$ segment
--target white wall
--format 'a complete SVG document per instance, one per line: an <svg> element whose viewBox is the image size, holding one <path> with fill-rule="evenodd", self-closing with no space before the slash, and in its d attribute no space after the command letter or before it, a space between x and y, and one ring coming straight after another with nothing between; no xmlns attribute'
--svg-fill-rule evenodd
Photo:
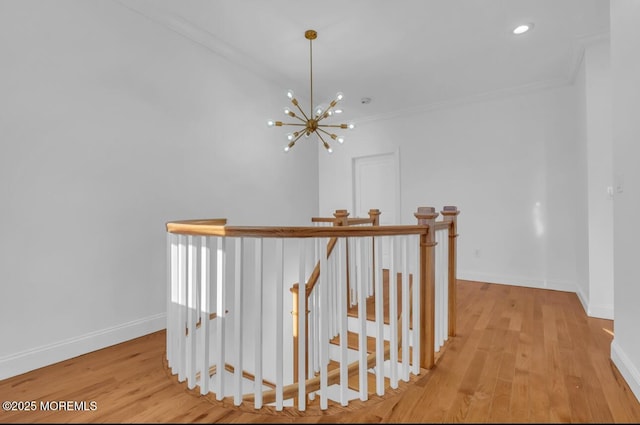
<svg viewBox="0 0 640 425"><path fill-rule="evenodd" d="M640 286L638 282L638 241L640 237L640 169L637 162L640 157L640 121L638 117L640 105L640 29L637 24L640 20L640 2L632 0L616 0L611 2L610 10L611 28L611 61L613 117L613 161L614 181L616 189L614 201L614 276L615 336L612 344L611 357L636 396L640 401L640 340L639 336L640 312L637 305L640 298Z"/></svg>
<svg viewBox="0 0 640 425"><path fill-rule="evenodd" d="M610 43L608 39L599 41L586 47L584 60L586 67L585 83L586 117L586 139L588 172L587 176L588 216L588 233L589 269L588 282L589 286L587 312L590 316L613 319L613 193L607 190L613 191L611 101Z"/></svg>
<svg viewBox="0 0 640 425"><path fill-rule="evenodd" d="M0 379L164 328L165 324L165 223L179 218L228 217L230 224L306 224L318 212L317 150L313 147L300 146L292 156L281 153L282 135L266 129L264 111L280 111L282 89L247 70L235 66L211 52L113 1L0 1L0 235L0 336Z"/></svg>
<svg viewBox="0 0 640 425"><path fill-rule="evenodd" d="M337 149L329 160L326 155L320 155L320 213L325 215L338 208L349 208L351 200L351 174L351 158L399 150L401 174L401 223L416 223L413 214L418 206L434 206L439 210L445 205L456 205L460 208L459 229L458 276L465 279L576 291L578 260L576 253L579 222L586 223L586 210L579 208L580 174L575 159L579 140L576 128L576 89L570 86L478 102L468 102L432 110L413 111L402 116L359 123L345 144Z"/></svg>
<svg viewBox="0 0 640 425"><path fill-rule="evenodd" d="M577 209L587 212L576 217L576 250L577 266L576 293L586 313L589 307L590 293L589 264L589 246L590 240L589 235L588 208L589 202L588 171L587 114L586 62L583 55L583 59L577 69L574 83L576 96L575 101L577 139L582 142L577 144L576 154L574 159L580 183L576 192L577 198Z"/></svg>

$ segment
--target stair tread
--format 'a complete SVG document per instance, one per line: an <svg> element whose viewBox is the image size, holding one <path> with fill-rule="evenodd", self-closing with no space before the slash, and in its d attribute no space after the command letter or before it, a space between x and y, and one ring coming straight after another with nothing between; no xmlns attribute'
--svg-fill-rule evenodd
<svg viewBox="0 0 640 425"><path fill-rule="evenodd" d="M374 394L376 389L376 375L368 370L367 377L367 389L369 394ZM359 382L359 374L354 374L348 377L348 388L354 391L358 392L360 383ZM336 369L340 367L340 363L335 361L331 360L328 366L328 370ZM390 381L388 377L384 377L385 388L389 386Z"/></svg>
<svg viewBox="0 0 640 425"><path fill-rule="evenodd" d="M347 345L348 349L359 350L359 334L355 332L347 331ZM368 335L367 340L367 354L375 352L376 346L376 338ZM329 342L334 345L340 345L340 336L338 335ZM403 348L399 347L398 352L398 361L401 361L402 357L402 349ZM385 350L389 345L389 341L385 340L384 343ZM409 352L411 353L412 349L409 346Z"/></svg>
<svg viewBox="0 0 640 425"><path fill-rule="evenodd" d="M389 269L383 269L383 318L385 324L389 324ZM366 298L366 312L367 320L371 321L375 321L375 294ZM402 310L402 273L397 273L396 287L397 293L397 309L398 315ZM348 309L347 314L350 317L359 317L358 312L358 305L356 304ZM409 285L412 286L412 275L409 275Z"/></svg>

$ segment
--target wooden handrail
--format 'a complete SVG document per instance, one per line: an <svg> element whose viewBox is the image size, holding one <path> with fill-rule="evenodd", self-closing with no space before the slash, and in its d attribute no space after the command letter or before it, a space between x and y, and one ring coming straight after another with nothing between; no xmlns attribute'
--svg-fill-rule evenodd
<svg viewBox="0 0 640 425"><path fill-rule="evenodd" d="M349 225L368 224L374 224L374 220L370 218L348 218L347 220L347 224Z"/></svg>
<svg viewBox="0 0 640 425"><path fill-rule="evenodd" d="M288 227L276 226L232 226L218 225L199 222L195 223L191 220L169 222L166 224L167 232L175 234L209 236L238 237L283 238L314 238L384 236L409 235L416 235L427 234L429 226L421 225L391 225L366 227L362 226L333 226L329 227L297 226Z"/></svg>
<svg viewBox="0 0 640 425"><path fill-rule="evenodd" d="M336 218L334 217L312 217L311 220L313 222L323 222L332 223L336 222Z"/></svg>

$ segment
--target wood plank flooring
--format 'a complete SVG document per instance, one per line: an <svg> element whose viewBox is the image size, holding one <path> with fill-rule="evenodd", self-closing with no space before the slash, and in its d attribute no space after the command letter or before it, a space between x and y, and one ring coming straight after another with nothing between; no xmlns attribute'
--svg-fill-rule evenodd
<svg viewBox="0 0 640 425"><path fill-rule="evenodd" d="M613 321L587 318L575 294L570 293L460 280L458 284L458 335L449 339L434 368L396 393L363 405L356 403L346 411L333 407L326 412L310 409L308 413L282 412L262 413L195 395L169 375L164 366L165 335L162 331L8 379L0 381L0 401L34 401L39 405L35 411L0 411L0 423L184 423L188 422L247 423L444 423L460 422L477 423L640 423L640 405L609 358L613 329ZM59 410L41 410L40 401L58 401L87 402L86 411L69 411ZM96 410L91 410L90 401L96 402Z"/></svg>

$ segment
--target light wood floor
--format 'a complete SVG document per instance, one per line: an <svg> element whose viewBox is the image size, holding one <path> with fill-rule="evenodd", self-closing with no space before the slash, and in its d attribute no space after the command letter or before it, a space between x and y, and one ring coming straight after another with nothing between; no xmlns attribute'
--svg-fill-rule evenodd
<svg viewBox="0 0 640 425"><path fill-rule="evenodd" d="M434 423L469 422L476 423L517 422L640 423L640 405L609 358L613 329L613 321L587 318L575 294L569 293L466 281L458 281L458 335L450 339L433 369L396 394L344 412L311 410L303 416L290 412L262 414L247 408L236 408L193 394L168 374L164 366L165 333L159 332L18 376L0 382L0 401L76 401L97 402L94 411L64 411L0 412L0 423L71 422L131 423L135 422L306 423Z"/></svg>

